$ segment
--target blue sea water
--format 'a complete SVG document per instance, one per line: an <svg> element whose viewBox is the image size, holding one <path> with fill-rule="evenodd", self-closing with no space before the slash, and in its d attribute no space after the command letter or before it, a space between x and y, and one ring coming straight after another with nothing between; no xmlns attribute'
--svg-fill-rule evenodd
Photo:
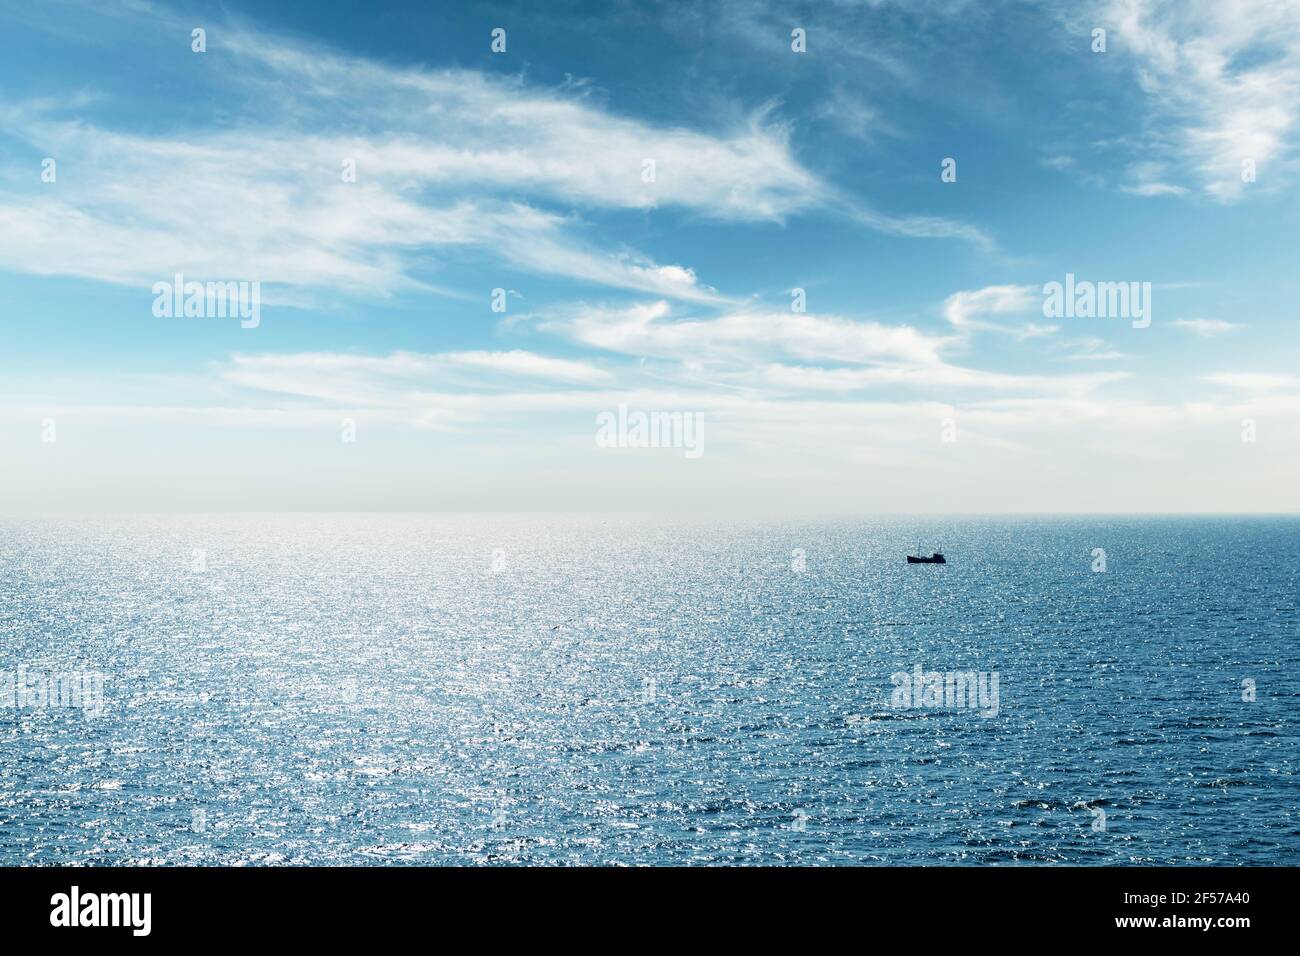
<svg viewBox="0 0 1300 956"><path fill-rule="evenodd" d="M1251 517L669 520L633 516L392 515L129 516L0 520L0 672L4 675L99 675L103 710L11 698L0 710L0 864L1300 864L1296 726L1300 711L1300 519ZM891 675L916 669L997 673L998 710L897 705ZM945 566L906 565L905 553L944 550Z"/></svg>

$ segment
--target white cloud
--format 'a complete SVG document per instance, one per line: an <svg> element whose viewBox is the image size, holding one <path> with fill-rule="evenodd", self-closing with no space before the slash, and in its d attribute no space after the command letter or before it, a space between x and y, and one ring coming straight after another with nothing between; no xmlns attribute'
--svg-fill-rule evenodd
<svg viewBox="0 0 1300 956"><path fill-rule="evenodd" d="M922 388L959 388L1082 394L1127 377L1125 373L1103 373L1065 376L1019 375L981 371L944 363L932 366L887 366L868 368L817 368L771 365L762 370L761 379L771 384L794 389L816 391L854 391L872 387L907 386Z"/></svg>
<svg viewBox="0 0 1300 956"><path fill-rule="evenodd" d="M1150 103L1158 148L1165 143L1184 177L1198 181L1203 191L1218 201L1231 202L1240 199L1248 188L1274 188L1283 182L1278 166L1291 155L1300 107L1300 5L1290 0L1109 0L1100 5L1096 19L1109 27L1115 51L1137 59L1138 80ZM1145 180L1129 189L1143 195L1180 194L1181 186ZM1241 175L1244 160L1255 161L1260 187L1248 187Z"/></svg>
<svg viewBox="0 0 1300 956"><path fill-rule="evenodd" d="M718 220L776 220L824 202L828 190L792 155L784 128L755 118L745 127L716 134L644 123L609 113L571 93L555 92L471 71L404 70L260 39L247 31L227 30L221 34L221 55L234 58L223 82L245 84L264 106L257 124L151 134L127 133L58 118L47 103L0 108L0 128L58 157L59 182L0 191L0 266L46 275L67 274L139 286L175 273L382 294L421 287L410 275L423 254L464 250L505 261L514 268L695 301L718 299L686 266L657 264L632 250L607 250L582 237L587 228L576 216L547 209L548 204L609 209L675 206ZM656 163L655 182L643 182L643 159ZM355 162L356 182L342 182L343 162Z"/></svg>
<svg viewBox="0 0 1300 956"><path fill-rule="evenodd" d="M1107 350L1109 351L1086 352L1075 353L1067 357L1070 361L1106 361L1124 359L1128 357L1126 353L1123 353L1116 350Z"/></svg>
<svg viewBox="0 0 1300 956"><path fill-rule="evenodd" d="M537 328L585 346L622 354L677 362L690 374L706 373L712 384L747 390L747 394L856 391L877 388L945 388L1077 393L1092 390L1127 376L1119 372L1084 375L1011 374L962 367L947 360L944 353L964 344L960 336L935 336L906 325L891 325L830 315L769 311L726 311L712 318L675 317L667 300L621 308L575 307L570 314L545 316ZM1007 329L974 321L973 316L1018 311L1036 300L1021 287L991 287L950 297L946 304L950 321L964 332L976 327L1008 332L1022 341L1045 333L1037 326Z"/></svg>
<svg viewBox="0 0 1300 956"><path fill-rule="evenodd" d="M948 339L924 334L910 327L851 320L840 317L776 311L731 311L712 318L671 319L672 305L662 301L623 308L579 307L570 315L547 316L539 327L585 345L625 354L693 361L706 361L778 353L800 358L850 362L902 361L921 364L938 362L938 351Z"/></svg>
<svg viewBox="0 0 1300 956"><path fill-rule="evenodd" d="M1151 182L1134 185L1127 185L1120 188L1125 192L1145 197L1152 197L1168 195L1179 196L1187 194L1188 190L1183 187L1161 182Z"/></svg>
<svg viewBox="0 0 1300 956"><path fill-rule="evenodd" d="M445 353L439 357L444 361L454 365L474 367L524 377L579 383L598 383L611 381L613 377L611 373L587 362L550 357L516 349L502 352L474 351Z"/></svg>
<svg viewBox="0 0 1300 956"><path fill-rule="evenodd" d="M999 285L954 293L945 301L943 315L955 328L964 332L989 331L1013 335L1019 338L1036 338L1056 332L1056 327L1029 323L1013 326L985 321L982 317L992 315L1007 315L1030 312L1042 315L1042 295L1039 289L1026 285Z"/></svg>
<svg viewBox="0 0 1300 956"><path fill-rule="evenodd" d="M614 381L612 373L589 362L548 356L517 349L506 351L460 351L440 353L395 352L381 357L328 352L310 352L283 354L235 354L220 371L223 381L246 388L359 405L400 405L416 403L420 394L441 389L462 391L470 395L553 382L562 384L603 385Z"/></svg>
<svg viewBox="0 0 1300 956"><path fill-rule="evenodd" d="M1300 380L1293 376L1258 373L1222 372L1202 376L1201 380L1208 383L1234 389L1253 392L1275 391L1300 386Z"/></svg>
<svg viewBox="0 0 1300 956"><path fill-rule="evenodd" d="M1167 176L1167 165L1161 162L1147 161L1133 164L1128 168L1127 173L1130 182L1126 185L1120 186L1122 190L1131 194L1147 197L1165 196L1166 195L1181 196L1189 193L1185 187L1174 185L1164 181Z"/></svg>
<svg viewBox="0 0 1300 956"><path fill-rule="evenodd" d="M1171 327L1184 329L1201 338L1209 338L1241 328L1241 325L1217 319L1195 318L1191 319L1178 319L1169 323Z"/></svg>
<svg viewBox="0 0 1300 956"><path fill-rule="evenodd" d="M597 207L636 208L679 206L725 220L775 220L826 199L827 187L793 157L785 126L765 123L767 110L756 111L742 127L716 134L634 120L597 107L573 91L557 92L471 70L424 70L399 68L275 40L247 30L228 34L222 41L247 65L265 70L274 81L293 80L297 97L284 106L293 113L324 112L339 119L383 126L384 137L331 142L330 149L351 145L366 174L440 185L481 187L489 184ZM654 182L643 181L644 160L655 161Z"/></svg>
<svg viewBox="0 0 1300 956"><path fill-rule="evenodd" d="M520 202L503 201L484 193L474 198L434 197L412 192L405 180L381 177L359 160L357 183L340 181L341 158L357 158L357 145L240 132L199 135L189 144L117 134L73 124L39 123L23 127L33 136L37 131L64 163L112 171L112 178L80 177L39 198L0 196L0 264L38 274L67 274L142 286L179 271L202 278L251 279L291 286L323 287L374 294L426 287L409 276L413 255L424 250L473 249L526 271L567 276L611 286L704 302L719 298L681 266L659 266L633 254L596 251L577 235L573 220Z"/></svg>
<svg viewBox="0 0 1300 956"><path fill-rule="evenodd" d="M987 251L996 250L996 242L987 232L970 224L940 217L920 216L890 216L869 209L859 208L853 214L855 219L873 229L889 234L912 238L939 238L956 239L969 242Z"/></svg>
<svg viewBox="0 0 1300 956"><path fill-rule="evenodd" d="M1122 359L1129 357L1125 353L1109 348L1105 340L1095 336L1089 336L1071 343L1076 351L1066 357L1069 361L1106 361Z"/></svg>
<svg viewBox="0 0 1300 956"><path fill-rule="evenodd" d="M214 99L233 88L259 102L258 120L233 127L131 133L60 118L47 101L0 107L0 128L57 157L63 174L56 185L0 187L0 266L45 275L72 275L141 286L178 272L209 279L260 279L262 283L383 295L407 289L447 291L412 277L419 267L465 255L502 260L512 268L697 302L722 300L685 265L656 263L642 254L590 238L581 210L678 208L720 222L781 221L794 214L850 208L849 215L891 234L953 237L988 243L979 229L937 218L876 215L838 195L793 155L787 126L772 120L767 106L724 131L706 131L639 121L598 106L573 89L556 91L476 71L399 68L284 41L250 29L224 27L217 48L225 61ZM342 182L343 162L355 163L356 182Z"/></svg>

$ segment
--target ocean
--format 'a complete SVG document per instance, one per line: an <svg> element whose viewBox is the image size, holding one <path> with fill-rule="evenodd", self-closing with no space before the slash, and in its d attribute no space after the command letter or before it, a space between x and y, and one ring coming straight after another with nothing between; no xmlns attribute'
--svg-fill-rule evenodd
<svg viewBox="0 0 1300 956"><path fill-rule="evenodd" d="M1296 730L1300 704L1300 519L1289 517L1054 517L721 519L554 515L261 514L0 518L0 862L7 864L478 864L741 865L1300 864ZM906 565L916 551L946 553L946 565Z"/></svg>

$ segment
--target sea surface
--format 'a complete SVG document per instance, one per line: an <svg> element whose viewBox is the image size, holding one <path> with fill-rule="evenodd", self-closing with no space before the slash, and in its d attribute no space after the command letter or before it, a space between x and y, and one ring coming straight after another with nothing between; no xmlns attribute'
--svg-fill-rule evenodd
<svg viewBox="0 0 1300 956"><path fill-rule="evenodd" d="M1299 864L1300 520L1292 517L666 520L639 516L372 515L180 515L0 519L0 671L11 691L0 711L0 864L771 864ZM997 709L901 701L891 676L917 670L997 675ZM16 690L20 667L28 682L79 674L88 689L79 704ZM916 550L945 552L947 565L906 565L903 556Z"/></svg>

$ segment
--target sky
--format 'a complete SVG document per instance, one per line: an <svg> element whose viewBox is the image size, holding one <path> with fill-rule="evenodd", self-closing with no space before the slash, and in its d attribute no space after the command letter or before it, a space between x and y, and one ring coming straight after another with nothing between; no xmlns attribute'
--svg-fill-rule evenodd
<svg viewBox="0 0 1300 956"><path fill-rule="evenodd" d="M548 4L278 2L199 4L0 2L0 512L298 510L821 512L1293 512L1300 487L1300 385L1297 156L1300 109L1300 0L1014 2L962 0ZM159 313L160 285L175 278L257 288L257 318ZM1123 315L1052 311L1045 288L1072 283L1122 283L1135 294ZM618 418L676 414L692 426L662 447L640 447L635 427L600 436Z"/></svg>

